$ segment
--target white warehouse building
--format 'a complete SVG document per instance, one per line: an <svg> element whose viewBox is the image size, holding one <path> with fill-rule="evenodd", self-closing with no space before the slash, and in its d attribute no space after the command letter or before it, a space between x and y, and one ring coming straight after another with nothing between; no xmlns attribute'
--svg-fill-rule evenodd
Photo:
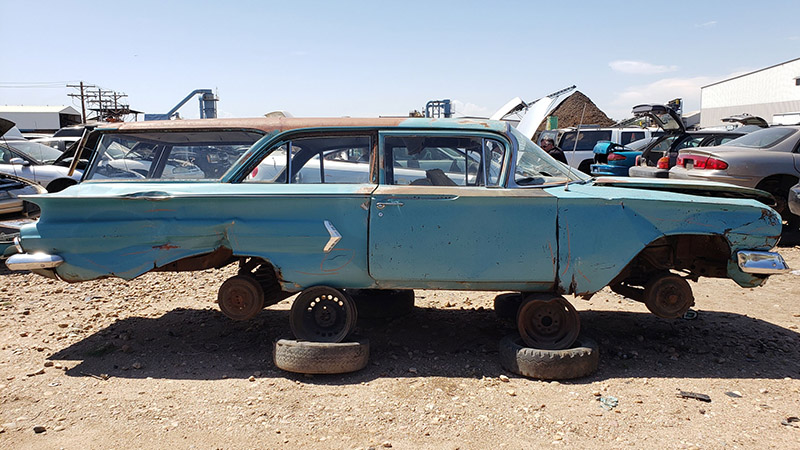
<svg viewBox="0 0 800 450"><path fill-rule="evenodd" d="M52 133L63 127L81 123L81 113L70 106L8 106L0 105L0 116L15 123L18 129L24 132Z"/></svg>
<svg viewBox="0 0 800 450"><path fill-rule="evenodd" d="M800 121L800 57L786 62L701 87L701 111L700 128L723 125L722 118L745 113L760 117L773 124L792 124Z"/></svg>

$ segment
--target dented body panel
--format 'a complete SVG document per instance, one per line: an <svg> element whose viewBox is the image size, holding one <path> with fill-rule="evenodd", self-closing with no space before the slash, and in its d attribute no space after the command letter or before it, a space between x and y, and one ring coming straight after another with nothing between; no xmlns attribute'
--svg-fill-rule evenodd
<svg viewBox="0 0 800 450"><path fill-rule="evenodd" d="M742 272L735 253L740 250L770 251L780 236L780 218L771 208L756 200L764 193L712 183L681 184L670 180L641 182L610 179L589 180L569 171L505 123L493 121L413 119L252 119L239 126L266 132L219 180L202 182L137 180L85 182L58 193L29 197L43 209L39 222L21 229L21 248L27 254L58 255L64 262L39 272L72 282L108 277L132 279L150 271L199 270L255 259L271 267L283 292L298 292L310 286L325 285L340 288L409 288L534 291L587 295L642 270L686 270L690 276L725 276L744 286L758 286L767 276ZM290 182L248 182L249 175L265 157L281 145L290 155L302 155L304 138L360 135L370 139L370 159L362 164L347 155L361 155L366 149L339 149L339 166L351 164L357 179L374 179L376 183L300 183L293 171L294 156L283 170ZM413 140L428 150L442 149L444 140L465 141L463 153L479 151L478 163L450 151L454 158L422 161L443 165L444 169L424 169L412 164L419 154ZM399 162L392 163L381 133L398 130L410 140L403 153L402 169L421 178L403 185L389 183ZM209 125L205 120L180 124L129 124L98 130L109 134L118 128L132 134L137 127L153 131ZM687 240L705 238L713 248L700 257L692 256ZM462 178L437 186L436 181L458 172ZM235 127L235 120L218 125L226 130Z"/></svg>

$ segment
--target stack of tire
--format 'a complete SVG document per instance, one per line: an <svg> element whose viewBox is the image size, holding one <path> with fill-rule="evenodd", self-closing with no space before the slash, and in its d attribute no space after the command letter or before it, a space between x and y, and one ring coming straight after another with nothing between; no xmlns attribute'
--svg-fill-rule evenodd
<svg viewBox="0 0 800 450"><path fill-rule="evenodd" d="M367 365L369 358L369 340L365 338L354 338L350 334L357 318L380 319L395 317L410 313L414 306L414 290L381 290L373 289L338 291L329 288L321 287L307 290L293 303L292 308L306 308L309 302L304 299L318 299L333 296L332 300L336 301L337 292L351 300L340 303L354 305L353 311L347 311L351 322L342 326L342 334L322 337L332 342L319 342L320 336L314 336L314 341L300 331L300 323L291 322L293 332L298 339L280 339L275 343L273 355L275 366L286 371L305 374L338 374L354 372L362 369Z"/></svg>
<svg viewBox="0 0 800 450"><path fill-rule="evenodd" d="M511 372L526 377L545 380L558 380L584 377L592 373L597 369L599 362L599 351L596 341L580 334L569 348L556 350L532 348L525 345L518 333L503 337L499 344L499 352L502 366ZM495 314L501 319L517 321L517 314L524 300L524 293L507 293L498 295L494 301Z"/></svg>

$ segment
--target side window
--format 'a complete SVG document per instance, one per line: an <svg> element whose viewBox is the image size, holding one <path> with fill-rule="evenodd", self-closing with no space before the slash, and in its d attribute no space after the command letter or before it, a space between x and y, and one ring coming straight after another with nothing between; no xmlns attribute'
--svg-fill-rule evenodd
<svg viewBox="0 0 800 450"><path fill-rule="evenodd" d="M578 151L592 151L597 142L601 140L611 140L612 130L590 130L588 131L581 131L577 137L577 146L575 142L577 132L575 131L565 133L561 140L560 148L564 151L572 151L574 147Z"/></svg>
<svg viewBox="0 0 800 450"><path fill-rule="evenodd" d="M101 134L96 145L97 153L85 177L89 180L122 179L199 181L206 180L218 180L249 147L261 137L263 133L250 131L197 129L171 131L165 130L125 133L110 132Z"/></svg>
<svg viewBox="0 0 800 450"><path fill-rule="evenodd" d="M644 138L646 134L642 131L640 132L623 132L621 138L621 145L625 145L630 143Z"/></svg>
<svg viewBox="0 0 800 450"><path fill-rule="evenodd" d="M323 137L298 138L280 144L273 148L248 176L244 181L251 182L284 183L318 184L325 183L356 184L369 183L373 180L370 162L372 139L368 136L327 136Z"/></svg>
<svg viewBox="0 0 800 450"><path fill-rule="evenodd" d="M387 136L384 140L384 154L386 155L387 183L398 185L459 186L472 186L499 185L506 149L498 140L477 137L433 136L416 136Z"/></svg>

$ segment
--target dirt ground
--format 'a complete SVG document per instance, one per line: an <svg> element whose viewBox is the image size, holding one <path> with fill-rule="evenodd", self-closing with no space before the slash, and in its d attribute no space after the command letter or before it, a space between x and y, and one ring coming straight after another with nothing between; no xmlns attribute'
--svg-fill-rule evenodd
<svg viewBox="0 0 800 450"><path fill-rule="evenodd" d="M3 272L0 290L0 448L202 448L393 448L398 449L561 448L800 448L800 404L800 247L795 239L779 249L795 272L772 277L763 288L743 289L728 280L705 279L693 284L698 315L695 319L662 320L648 313L645 306L604 290L589 301L574 299L573 304L581 311L583 332L601 344L600 369L590 377L567 382L545 382L518 377L500 367L497 344L514 327L494 317L491 292L417 291L417 307L411 315L391 320L361 321L357 333L370 339L371 355L369 367L354 374L312 377L283 372L273 365L271 353L274 340L290 336L287 300L265 310L251 322L234 322L224 317L215 306L216 290L232 270L174 274L149 274L131 282L111 279L72 285L26 273ZM680 390L709 395L711 402L677 396Z"/></svg>

